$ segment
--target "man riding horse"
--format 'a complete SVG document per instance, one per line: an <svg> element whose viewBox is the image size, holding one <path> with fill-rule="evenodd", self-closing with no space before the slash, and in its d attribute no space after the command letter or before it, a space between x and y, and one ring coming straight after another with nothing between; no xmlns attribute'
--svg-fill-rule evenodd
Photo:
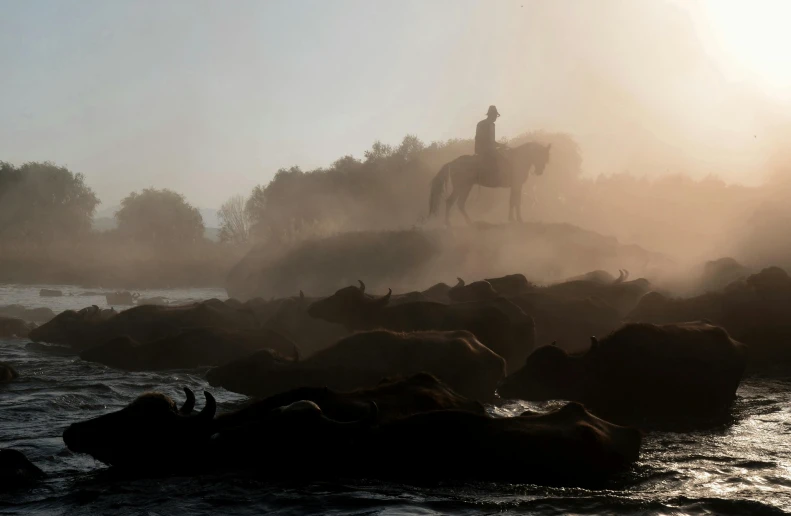
<svg viewBox="0 0 791 516"><path fill-rule="evenodd" d="M504 157L499 151L499 149L507 149L506 145L498 143L495 136L495 124L496 120L500 115L495 105L490 105L487 114L487 118L479 122L476 127L475 142L475 155L479 156L482 174L489 174L493 182L498 183L502 182L501 177L507 164Z"/></svg>
<svg viewBox="0 0 791 516"><path fill-rule="evenodd" d="M471 190L474 185L491 188L511 188L508 217L510 221L522 221L521 208L522 189L532 168L535 175L542 175L548 162L551 144L546 146L536 142L528 142L513 148L497 143L495 137L495 122L499 114L496 108L493 104L489 108L486 119L477 124L475 142L475 156L461 156L443 166L431 182L429 201L429 215L438 213L446 186L450 183L452 190L446 201L445 217L446 223L450 224L450 209L456 203L467 224L472 222L466 212L465 206Z"/></svg>

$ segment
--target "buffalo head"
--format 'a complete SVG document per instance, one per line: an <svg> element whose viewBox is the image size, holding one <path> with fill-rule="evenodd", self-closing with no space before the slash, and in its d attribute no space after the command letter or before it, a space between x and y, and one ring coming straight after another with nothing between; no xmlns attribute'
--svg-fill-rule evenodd
<svg viewBox="0 0 791 516"><path fill-rule="evenodd" d="M330 322L344 325L348 330L361 329L367 326L367 322L380 310L387 306L392 295L392 290L382 297L376 298L369 297L365 293L365 284L359 280L360 287L350 286L336 291L333 295L315 302L308 308L308 312L311 317L322 319Z"/></svg>
<svg viewBox="0 0 791 516"><path fill-rule="evenodd" d="M204 392L207 404L198 414L192 414L195 402L194 394L189 389L184 388L187 398L180 410L171 398L161 393L149 393L143 394L123 409L82 422L71 424L63 433L63 441L71 451L88 454L109 465L136 469L177 464L196 453L196 449L212 435L212 424L216 409L216 401L209 392Z"/></svg>

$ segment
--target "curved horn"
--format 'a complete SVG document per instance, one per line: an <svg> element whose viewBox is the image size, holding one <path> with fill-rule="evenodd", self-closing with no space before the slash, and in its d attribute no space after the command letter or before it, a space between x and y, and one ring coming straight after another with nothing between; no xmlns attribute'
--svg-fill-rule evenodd
<svg viewBox="0 0 791 516"><path fill-rule="evenodd" d="M367 422L374 423L378 420L379 416L379 410L378 406L375 401L371 400L369 402L369 412L368 417L364 418Z"/></svg>
<svg viewBox="0 0 791 516"><path fill-rule="evenodd" d="M186 399L184 403L180 409L179 408L179 413L183 415L189 415L193 411L195 403L195 396L193 392L189 388L185 386L183 389L186 395Z"/></svg>
<svg viewBox="0 0 791 516"><path fill-rule="evenodd" d="M300 300L304 300L305 296L303 291L301 290L299 290L299 294Z"/></svg>
<svg viewBox="0 0 791 516"><path fill-rule="evenodd" d="M613 282L616 283L621 283L623 280L624 282L624 271L620 269L619 270L619 277Z"/></svg>
<svg viewBox="0 0 791 516"><path fill-rule="evenodd" d="M204 395L206 400L206 403L204 407L201 411L196 417L209 421L213 420L214 416L216 412L216 401L212 394L207 391L204 391Z"/></svg>
<svg viewBox="0 0 791 516"><path fill-rule="evenodd" d="M392 294L392 289L389 289L388 294L385 295L377 299L372 300L371 303L376 306L380 307L384 307L388 304Z"/></svg>
<svg viewBox="0 0 791 516"><path fill-rule="evenodd" d="M599 346L599 342L596 336L591 336L591 346L590 350L592 351L596 351L597 350Z"/></svg>
<svg viewBox="0 0 791 516"><path fill-rule="evenodd" d="M358 280L360 287L359 287L361 292L364 293L366 288L366 287L363 281L362 280Z"/></svg>
<svg viewBox="0 0 791 516"><path fill-rule="evenodd" d="M624 269L624 280L625 282L628 278L630 274L628 270Z"/></svg>
<svg viewBox="0 0 791 516"><path fill-rule="evenodd" d="M454 287L464 287L465 285L465 283L463 279L459 277L457 277L458 282L456 286Z"/></svg>

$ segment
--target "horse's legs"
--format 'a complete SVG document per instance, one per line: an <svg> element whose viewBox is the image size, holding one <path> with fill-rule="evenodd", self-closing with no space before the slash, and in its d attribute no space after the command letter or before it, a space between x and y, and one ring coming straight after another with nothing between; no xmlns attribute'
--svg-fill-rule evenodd
<svg viewBox="0 0 791 516"><path fill-rule="evenodd" d="M511 195L508 201L508 222L512 222L515 220L522 220L522 215L519 211L519 198L522 187L511 186Z"/></svg>
<svg viewBox="0 0 791 516"><path fill-rule="evenodd" d="M465 207L467 199L470 193L472 188L472 184L471 184L464 187L459 193L458 200L459 208L467 223L468 224L473 224L466 212Z"/></svg>
<svg viewBox="0 0 791 516"><path fill-rule="evenodd" d="M523 222L521 210L522 198L522 189L523 185L521 184L512 188L512 200L516 214L516 219L519 223Z"/></svg>
<svg viewBox="0 0 791 516"><path fill-rule="evenodd" d="M454 184L453 190L451 194L446 201L446 225L450 226L450 217L449 219L451 209L453 205L456 201L458 197L458 193L456 188Z"/></svg>

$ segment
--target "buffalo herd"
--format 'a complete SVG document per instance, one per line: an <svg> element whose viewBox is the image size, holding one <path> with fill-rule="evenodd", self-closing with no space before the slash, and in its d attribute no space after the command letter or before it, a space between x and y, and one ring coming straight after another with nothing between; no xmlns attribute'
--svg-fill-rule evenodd
<svg viewBox="0 0 791 516"><path fill-rule="evenodd" d="M362 280L327 297L311 298L303 293L284 299L210 300L185 305L163 304L140 305L121 312L96 306L62 312L38 327L11 317L0 317L0 335L28 338L46 348L122 370L143 371L204 368L209 385L252 397L247 405L218 415L216 400L207 390L202 410L195 410L196 396L187 388L182 406L161 393L144 393L122 410L70 425L62 435L67 448L124 470L189 472L234 468L287 477L333 478L362 476L402 481L477 480L527 481L555 485L595 484L637 461L643 432L663 427L677 431L726 421L744 374L787 373L791 366L791 277L776 266L751 275L727 262L707 269L707 283L718 287L689 298L673 298L657 291L643 278L630 280L628 271L596 271L556 284L538 287L519 274L452 284L440 283L420 291L371 295ZM548 412L495 417L482 404L502 405L510 400L553 401ZM15 467L23 480L39 478L37 467L19 466L25 459L12 450L0 451L0 477ZM13 380L17 374L11 366L0 363L0 382ZM717 279L718 270L730 280Z"/></svg>

